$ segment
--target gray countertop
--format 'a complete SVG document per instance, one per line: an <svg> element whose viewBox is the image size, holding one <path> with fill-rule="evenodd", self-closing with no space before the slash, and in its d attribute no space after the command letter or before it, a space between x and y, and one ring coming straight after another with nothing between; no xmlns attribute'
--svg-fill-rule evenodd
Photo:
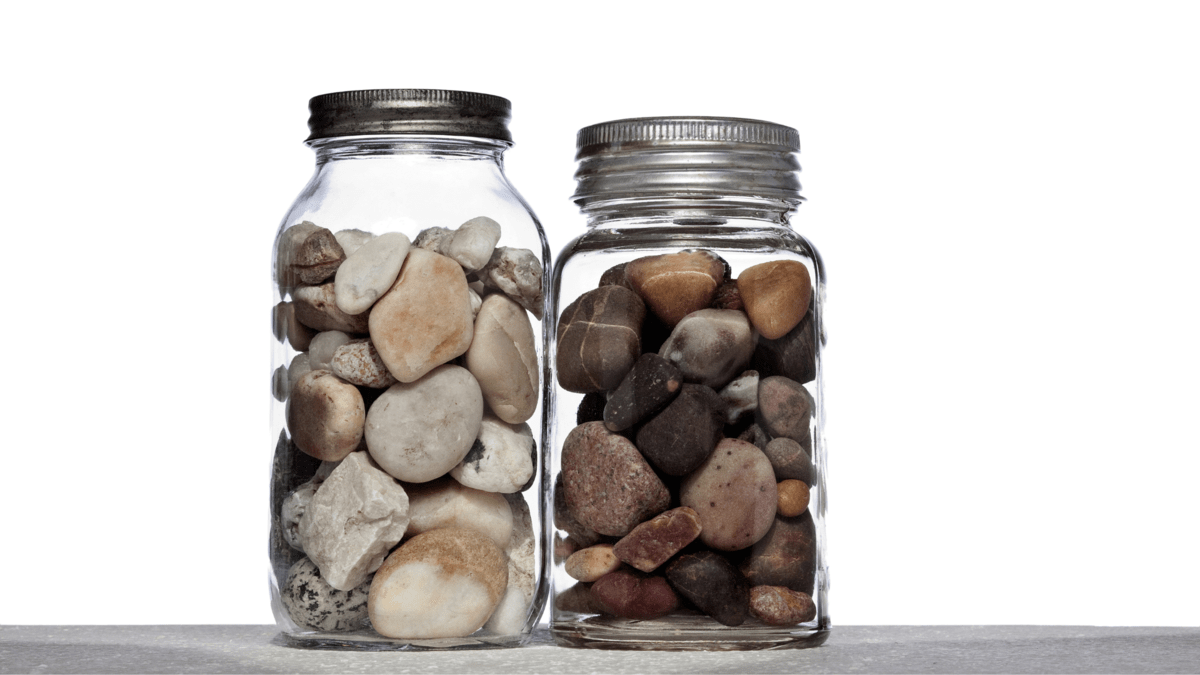
<svg viewBox="0 0 1200 675"><path fill-rule="evenodd" d="M0 626L0 673L327 673L589 673L594 672L693 673L1200 673L1200 628L1020 626L835 626L826 645L815 649L743 652L641 652L568 649L555 646L544 626L536 631L529 645L518 649L441 652L370 652L299 649L282 646L275 626L239 625L162 626Z"/></svg>

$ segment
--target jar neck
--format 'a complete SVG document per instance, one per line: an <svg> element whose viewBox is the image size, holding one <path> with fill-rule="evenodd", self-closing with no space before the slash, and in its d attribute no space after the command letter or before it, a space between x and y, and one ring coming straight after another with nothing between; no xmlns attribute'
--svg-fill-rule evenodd
<svg viewBox="0 0 1200 675"><path fill-rule="evenodd" d="M375 135L371 136L350 136L316 139L305 143L314 150L318 167L329 162L341 160L415 156L444 160L492 161L500 164L504 152L511 146L510 142L492 139L471 137L409 135Z"/></svg>
<svg viewBox="0 0 1200 675"><path fill-rule="evenodd" d="M677 196L643 196L632 198L602 200L594 199L577 201L586 219L589 228L609 228L656 227L667 225L692 226L722 226L731 224L735 221L753 221L754 226L790 228L790 217L803 198L795 197L786 199L739 195L712 195L688 197Z"/></svg>

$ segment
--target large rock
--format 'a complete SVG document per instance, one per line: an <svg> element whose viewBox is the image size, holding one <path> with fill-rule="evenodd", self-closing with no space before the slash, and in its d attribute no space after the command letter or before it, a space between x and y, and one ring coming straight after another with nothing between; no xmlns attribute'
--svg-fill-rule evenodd
<svg viewBox="0 0 1200 675"><path fill-rule="evenodd" d="M584 293L562 311L557 330L557 348L556 361L559 384L568 391L583 393L613 390L618 386L641 354L641 330L645 312L645 305L637 294L621 286L608 285Z"/></svg>
<svg viewBox="0 0 1200 675"><path fill-rule="evenodd" d="M744 270L737 279L738 289L746 312L755 328L765 338L774 340L784 336L798 324L808 308L812 293L812 285L807 268L803 263L792 260L778 260L755 265Z"/></svg>
<svg viewBox="0 0 1200 675"><path fill-rule="evenodd" d="M539 320L543 318L543 272L541 260L530 249L501 247L495 249L488 262L477 274L487 287L499 290L516 301Z"/></svg>
<svg viewBox="0 0 1200 675"><path fill-rule="evenodd" d="M368 612L367 608L368 594L371 582L369 578L357 587L344 591L336 589L323 579L317 566L309 558L303 558L293 565L281 590L281 600L290 617L301 629L325 632L344 632L368 628Z"/></svg>
<svg viewBox="0 0 1200 675"><path fill-rule="evenodd" d="M501 548L506 548L510 543L514 527L513 514L508 500L501 494L481 491L462 485L448 477L426 483L406 485L409 501L409 524L407 534L411 536L433 530L451 527L473 530L489 538Z"/></svg>
<svg viewBox="0 0 1200 675"><path fill-rule="evenodd" d="M327 461L338 461L356 449L363 436L365 413L365 405L361 394L355 386L339 379L329 370L313 370L300 377L291 391L286 410L287 421L293 440L302 451L316 458Z"/></svg>
<svg viewBox="0 0 1200 675"><path fill-rule="evenodd" d="M698 512L702 528L700 540L716 550L731 551L747 548L764 537L774 521L778 500L777 486L770 462L758 448L747 442L726 438L721 441L714 452L696 471L685 478L681 486L680 503Z"/></svg>
<svg viewBox="0 0 1200 675"><path fill-rule="evenodd" d="M670 503L670 495L666 487L628 439L608 431L601 422L588 422L573 429L564 441L561 457L563 485L567 508L578 521L602 535L625 536L639 523L665 510Z"/></svg>
<svg viewBox="0 0 1200 675"><path fill-rule="evenodd" d="M344 261L337 271L334 282L336 305L347 314L359 314L368 310L395 282L410 249L410 240L402 233L394 232L381 235L366 242Z"/></svg>
<svg viewBox="0 0 1200 675"><path fill-rule="evenodd" d="M659 350L659 354L676 365L682 372L686 381L702 384L717 389L722 388L746 368L753 353L756 337L745 314L735 310L702 309L686 316L676 325L670 336Z"/></svg>
<svg viewBox="0 0 1200 675"><path fill-rule="evenodd" d="M539 363L534 333L527 314L518 303L503 294L491 294L483 301L474 325L474 338L466 354L466 367L477 379L485 400L496 416L508 423L515 424L524 422L532 416L537 406L539 387Z"/></svg>
<svg viewBox="0 0 1200 675"><path fill-rule="evenodd" d="M536 547L536 536L528 503L519 495L505 495L513 515L513 532L505 552L508 562L508 582L504 595L492 615L484 625L484 629L498 635L511 635L520 633L528 620L537 582Z"/></svg>
<svg viewBox="0 0 1200 675"><path fill-rule="evenodd" d="M511 425L495 417L485 416L482 422L478 438L461 462L450 471L450 475L463 485L488 492L509 493L519 492L526 488L532 479L536 466L535 444L530 427L526 424Z"/></svg>
<svg viewBox="0 0 1200 675"><path fill-rule="evenodd" d="M635 259L625 266L625 275L630 285L645 301L651 310L669 326L674 326L686 315L709 306L722 279L724 270L722 260L710 251L694 250Z"/></svg>

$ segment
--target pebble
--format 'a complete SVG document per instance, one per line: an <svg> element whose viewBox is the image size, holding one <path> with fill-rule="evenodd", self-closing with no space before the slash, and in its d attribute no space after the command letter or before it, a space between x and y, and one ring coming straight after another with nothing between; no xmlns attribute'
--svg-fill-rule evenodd
<svg viewBox="0 0 1200 675"><path fill-rule="evenodd" d="M621 286L609 285L586 292L564 309L558 323L556 363L559 385L569 391L583 393L613 390L619 385L641 354L640 332L646 312L644 303L637 294Z"/></svg>
<svg viewBox="0 0 1200 675"><path fill-rule="evenodd" d="M308 286L296 288L293 293L293 305L296 318L304 325L318 331L326 331L335 330L350 333L364 333L368 331L370 313L348 315L336 306L334 284L328 283L318 286Z"/></svg>
<svg viewBox="0 0 1200 675"><path fill-rule="evenodd" d="M273 372L272 379L272 394L275 399L281 402L286 401L290 388L288 376L288 370L285 366L280 366Z"/></svg>
<svg viewBox="0 0 1200 675"><path fill-rule="evenodd" d="M514 529L513 514L508 502L503 495L469 488L448 477L426 483L405 485L408 494L410 519L407 534L414 535L442 528L452 527L472 530L485 536L503 549L509 545Z"/></svg>
<svg viewBox="0 0 1200 675"><path fill-rule="evenodd" d="M312 285L320 284L334 275L346 256L343 250L330 230L323 228L317 228L298 242L293 250L292 269L297 279L302 283Z"/></svg>
<svg viewBox="0 0 1200 675"><path fill-rule="evenodd" d="M710 307L716 309L743 310L743 304L740 293L736 281L724 281L717 289Z"/></svg>
<svg viewBox="0 0 1200 675"><path fill-rule="evenodd" d="M733 310L702 309L686 316L676 325L670 336L658 351L660 355L672 362L681 370L686 381L699 383L717 389L722 388L747 367L754 350L756 337L744 312Z"/></svg>
<svg viewBox="0 0 1200 675"><path fill-rule="evenodd" d="M679 607L679 597L662 576L650 576L634 570L622 569L601 577L590 588L591 595L609 614L622 618L641 620L651 620L665 616Z"/></svg>
<svg viewBox="0 0 1200 675"><path fill-rule="evenodd" d="M469 635L483 626L500 602L507 584L508 568L503 550L487 538L473 531L460 528L446 528L427 532L412 538L391 554L376 574L370 588L368 603L369 615L373 628L384 637L416 639L460 637Z"/></svg>
<svg viewBox="0 0 1200 675"><path fill-rule="evenodd" d="M737 284L745 310L756 330L766 339L779 339L795 327L807 311L812 293L812 286L807 267L803 263L792 260L778 260L752 266L744 270L737 279Z"/></svg>
<svg viewBox="0 0 1200 675"><path fill-rule="evenodd" d="M722 279L724 270L722 260L710 251L696 250L639 258L628 263L624 273L632 289L640 295L651 310L669 326L674 326L686 315L709 306Z"/></svg>
<svg viewBox="0 0 1200 675"><path fill-rule="evenodd" d="M813 316L810 311L793 330L777 340L760 339L751 361L751 366L760 372L761 376L782 375L802 384L814 380L816 376L816 335L813 322Z"/></svg>
<svg viewBox="0 0 1200 675"><path fill-rule="evenodd" d="M683 480L680 495L681 504L692 508L698 513L702 526L700 540L711 548L726 551L740 550L751 546L765 536L774 521L778 499L776 483L773 470L765 455L755 446L746 442L727 438L721 440L713 453L698 469Z"/></svg>
<svg viewBox="0 0 1200 675"><path fill-rule="evenodd" d="M760 380L758 391L758 408L756 414L757 421L772 438L789 438L797 442L803 447L811 448L811 435L810 424L815 406L812 397L801 384L782 376L771 376Z"/></svg>
<svg viewBox="0 0 1200 675"><path fill-rule="evenodd" d="M601 535L589 527L578 521L567 506L566 501L566 494L563 484L562 475L560 472L556 477L554 485L554 524L557 529L567 533L569 537L569 541L581 548L591 546L601 540Z"/></svg>
<svg viewBox="0 0 1200 675"><path fill-rule="evenodd" d="M383 389L395 384L396 380L385 364L370 340L354 340L339 346L332 356L330 367L336 375L353 384L370 388Z"/></svg>
<svg viewBox="0 0 1200 675"><path fill-rule="evenodd" d="M510 635L520 633L528 621L537 581L536 552L536 537L528 503L519 495L505 495L513 515L513 532L505 552L508 563L508 580L504 595L492 615L484 625L484 629L498 635Z"/></svg>
<svg viewBox="0 0 1200 675"><path fill-rule="evenodd" d="M635 434L636 446L651 464L667 475L682 476L693 472L711 455L722 435L724 413L722 403L715 391L703 385L684 384L675 398L667 407L640 427Z"/></svg>
<svg viewBox="0 0 1200 675"><path fill-rule="evenodd" d="M815 528L810 511L806 511L799 516L792 518L777 517L769 532L752 548L749 555L740 568L752 585L784 586L793 590L809 593L813 592L816 569L816 537Z"/></svg>
<svg viewBox="0 0 1200 675"><path fill-rule="evenodd" d="M571 554L566 560L564 567L564 571L573 578L583 582L593 582L605 575L615 571L621 567L622 561L614 554L614 545L605 543L581 549Z"/></svg>
<svg viewBox="0 0 1200 675"><path fill-rule="evenodd" d="M300 283L293 265L298 247L309 235L321 228L309 221L304 221L284 229L280 234L276 242L275 272L281 295L285 295Z"/></svg>
<svg viewBox="0 0 1200 675"><path fill-rule="evenodd" d="M528 315L521 306L507 296L494 293L485 299L475 321L473 341L466 353L465 366L477 379L487 405L503 421L513 424L522 423L529 419L537 408L539 388L539 362L534 333Z"/></svg>
<svg viewBox="0 0 1200 675"><path fill-rule="evenodd" d="M514 493L521 491L532 479L536 464L534 449L535 444L530 427L526 424L511 425L498 418L484 414L479 434L473 445L461 462L449 472L452 477L465 486L489 492Z"/></svg>
<svg viewBox="0 0 1200 675"><path fill-rule="evenodd" d="M484 267L478 271L478 276L484 283L486 287L497 289L513 299L540 321L543 316L543 264L531 250L521 248L497 247Z"/></svg>
<svg viewBox="0 0 1200 675"><path fill-rule="evenodd" d="M479 312L482 307L483 300L479 292L474 288L472 284L468 284L468 291L470 298L472 313L473 317L477 319Z"/></svg>
<svg viewBox="0 0 1200 675"><path fill-rule="evenodd" d="M317 332L301 323L296 316L295 309L292 302L280 302L275 307L273 324L275 337L281 341L286 340L294 350L302 352L308 350L310 342Z"/></svg>
<svg viewBox="0 0 1200 675"><path fill-rule="evenodd" d="M375 234L361 230L355 229L344 229L334 233L335 238L345 253L347 257L351 256L360 248L365 244L375 238Z"/></svg>
<svg viewBox="0 0 1200 675"><path fill-rule="evenodd" d="M813 465L809 455L799 443L788 438L778 438L770 441L765 448L764 453L772 464L777 480L782 481L793 479L800 481L810 486L813 484Z"/></svg>
<svg viewBox="0 0 1200 675"><path fill-rule="evenodd" d="M731 425L735 424L745 416L753 413L757 409L759 375L757 371L750 370L744 372L723 388L720 392L720 396L725 405L725 422Z"/></svg>
<svg viewBox="0 0 1200 675"><path fill-rule="evenodd" d="M332 330L318 333L312 340L309 351L309 365L312 370L331 370L331 364L334 354L338 348L350 342L352 338L347 334L341 331Z"/></svg>
<svg viewBox="0 0 1200 675"><path fill-rule="evenodd" d="M808 507L810 499L810 489L808 485L798 480L790 479L777 483L778 497L777 513L781 516L788 517L797 516L805 511Z"/></svg>
<svg viewBox="0 0 1200 675"><path fill-rule="evenodd" d="M369 328L371 339L384 362L400 383L412 383L433 369L465 353L473 339L473 318L465 274L460 266L449 258L414 247L409 252L395 283L375 304L370 312Z"/></svg>
<svg viewBox="0 0 1200 675"><path fill-rule="evenodd" d="M777 626L789 626L816 619L816 606L809 594L784 587L763 585L750 588L750 612L765 624Z"/></svg>
<svg viewBox="0 0 1200 675"><path fill-rule="evenodd" d="M666 511L636 526L633 530L614 545L613 552L620 560L643 572L651 572L657 568L693 541L701 532L701 523L696 511L685 506Z"/></svg>
<svg viewBox="0 0 1200 675"><path fill-rule="evenodd" d="M623 286L631 290L634 290L630 284L626 276L626 271L627 263L621 263L610 268L603 273L599 281L598 286L613 285L618 285Z"/></svg>
<svg viewBox="0 0 1200 675"><path fill-rule="evenodd" d="M738 626L744 622L749 612L750 596L750 586L743 574L723 556L711 550L703 550L681 556L666 567L665 572L666 579L679 594L694 604L698 609L723 625Z"/></svg>
<svg viewBox="0 0 1200 675"><path fill-rule="evenodd" d="M567 508L578 521L602 535L625 536L638 524L668 508L670 495L666 487L628 439L610 432L599 422L588 422L573 429L565 440L561 457L563 485Z"/></svg>
<svg viewBox="0 0 1200 675"><path fill-rule="evenodd" d="M358 586L346 591L336 589L323 579L317 566L309 558L302 558L290 568L287 579L281 590L281 600L290 617L301 629L325 632L344 632L368 628L367 600L371 581L367 580Z"/></svg>
<svg viewBox="0 0 1200 675"><path fill-rule="evenodd" d="M607 405L607 394L604 392L593 392L584 395L577 409L576 420L577 425L592 421L603 421L604 417L604 411Z"/></svg>
<svg viewBox="0 0 1200 675"><path fill-rule="evenodd" d="M296 355L292 360L288 367L289 392L294 388L300 377L312 370L308 353L304 352Z"/></svg>
<svg viewBox="0 0 1200 675"><path fill-rule="evenodd" d="M359 314L368 310L395 283L410 248L410 241L404 233L392 232L378 236L365 243L346 259L337 271L334 282L336 303L339 309L348 314Z"/></svg>
<svg viewBox="0 0 1200 675"><path fill-rule="evenodd" d="M447 228L439 227L432 227L421 231L413 241L412 246L430 251L436 253L443 254L448 243L454 235L454 231Z"/></svg>
<svg viewBox="0 0 1200 675"><path fill-rule="evenodd" d="M365 405L361 394L356 387L336 377L332 372L325 370L313 370L300 377L291 391L286 410L287 423L294 442L304 452L318 459L330 461L340 460L356 449L363 436L365 415Z"/></svg>
<svg viewBox="0 0 1200 675"><path fill-rule="evenodd" d="M591 584L578 583L557 594L555 601L555 607L558 611L579 614L606 614L610 611L597 600L591 590Z"/></svg>
<svg viewBox="0 0 1200 675"><path fill-rule="evenodd" d="M320 569L322 577L335 588L346 592L359 585L380 566L389 550L402 540L409 522L409 502L405 490L390 476L379 469L365 452L355 452L347 456L325 479L312 497L299 524L298 534L303 550Z"/></svg>
<svg viewBox="0 0 1200 675"><path fill-rule="evenodd" d="M656 354L648 353L641 355L617 388L609 395L602 415L606 426L611 431L622 431L658 412L674 399L679 392L682 384L682 373L670 362Z"/></svg>
<svg viewBox="0 0 1200 675"><path fill-rule="evenodd" d="M487 264L501 235L501 226L491 218L482 216L471 219L459 226L445 243L441 253L457 261L467 271L479 270Z"/></svg>
<svg viewBox="0 0 1200 675"><path fill-rule="evenodd" d="M458 366L448 364L439 366L415 382L394 384L378 397L366 415L365 432L366 443L373 458L390 474L403 481L417 483L429 481L445 474L461 462L478 437L483 415L483 398L476 380L467 370Z"/></svg>

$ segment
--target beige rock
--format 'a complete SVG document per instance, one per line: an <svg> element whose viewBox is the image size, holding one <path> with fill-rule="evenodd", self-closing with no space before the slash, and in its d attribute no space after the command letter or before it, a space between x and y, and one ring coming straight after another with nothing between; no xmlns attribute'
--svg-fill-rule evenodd
<svg viewBox="0 0 1200 675"><path fill-rule="evenodd" d="M790 260L780 260L755 265L743 271L737 279L738 289L750 321L763 337L773 340L781 338L793 329L803 318L811 301L812 287L807 267L801 262Z"/></svg>
<svg viewBox="0 0 1200 675"><path fill-rule="evenodd" d="M338 269L334 280L336 305L344 312L353 315L367 311L395 282L410 248L410 240L402 233L386 233L367 242L346 259Z"/></svg>
<svg viewBox="0 0 1200 675"><path fill-rule="evenodd" d="M515 300L538 319L542 320L543 312L542 278L543 274L541 261L530 249L498 247L494 251L487 265L479 271L479 277L487 287L499 290Z"/></svg>
<svg viewBox="0 0 1200 675"><path fill-rule="evenodd" d="M333 276L346 256L332 232L324 228L317 228L296 245L293 256L292 269L296 277L301 283L313 285L321 283Z"/></svg>
<svg viewBox="0 0 1200 675"><path fill-rule="evenodd" d="M348 258L352 255L365 244L377 236L372 233L357 229L345 229L334 233L334 237L342 248Z"/></svg>
<svg viewBox="0 0 1200 675"><path fill-rule="evenodd" d="M564 566L566 573L577 580L588 583L593 582L606 574L615 571L621 567L622 561L613 553L613 544L599 544L573 552L567 559Z"/></svg>
<svg viewBox="0 0 1200 675"><path fill-rule="evenodd" d="M316 335L311 342L309 352L309 364L312 370L331 370L331 364L334 354L338 348L350 342L352 338L344 332L335 330L331 331L324 331Z"/></svg>
<svg viewBox="0 0 1200 675"><path fill-rule="evenodd" d="M293 358L288 368L288 385L289 391L294 388L296 384L302 376L312 370L308 353L300 353Z"/></svg>
<svg viewBox="0 0 1200 675"><path fill-rule="evenodd" d="M501 227L497 222L485 216L481 216L464 222L452 235L441 253L457 261L468 271L478 270L487 264L501 235Z"/></svg>
<svg viewBox="0 0 1200 675"><path fill-rule="evenodd" d="M641 296L653 313L669 326L674 326L686 315L709 306L723 277L724 267L720 258L709 251L693 250L640 258L627 263L624 274L631 288Z"/></svg>
<svg viewBox="0 0 1200 675"><path fill-rule="evenodd" d="M311 341L317 332L303 324L297 319L293 302L281 302L276 305L274 312L274 336L281 341L286 340L294 350L303 352L308 350Z"/></svg>
<svg viewBox="0 0 1200 675"><path fill-rule="evenodd" d="M504 596L483 628L498 635L510 635L519 633L528 620L537 580L536 571L536 541L530 509L524 498L519 495L505 495L513 515L513 532L505 551L508 562L508 581Z"/></svg>
<svg viewBox="0 0 1200 675"><path fill-rule="evenodd" d="M514 527L513 516L509 503L503 495L478 490L464 486L446 477L431 482L419 484L405 484L409 500L409 536L433 530L450 527L463 528L479 532L503 548L509 545Z"/></svg>
<svg viewBox="0 0 1200 675"><path fill-rule="evenodd" d="M298 248L307 237L321 228L307 220L293 225L281 231L276 240L275 270L277 283L279 284L281 295L285 295L300 283L293 266Z"/></svg>
<svg viewBox="0 0 1200 675"><path fill-rule="evenodd" d="M532 416L537 406L539 386L539 364L534 333L527 314L517 302L503 294L492 294L485 299L475 323L473 340L466 354L466 367L478 381L485 400L491 409L500 419L512 424L524 422Z"/></svg>
<svg viewBox="0 0 1200 675"><path fill-rule="evenodd" d="M369 314L349 315L343 312L336 306L334 284L328 283L320 286L309 286L296 288L293 293L293 303L297 319L303 324L318 331L336 330L348 333L367 333Z"/></svg>
<svg viewBox="0 0 1200 675"><path fill-rule="evenodd" d="M685 477L681 485L680 504L691 508L698 514L702 528L698 538L711 548L722 551L732 551L744 549L753 545L765 536L775 520L778 498L777 487L772 466L762 451L748 442L726 438L721 440L712 454L697 470Z"/></svg>
<svg viewBox="0 0 1200 675"><path fill-rule="evenodd" d="M675 364L683 374L686 381L702 384L717 389L724 387L749 364L756 342L756 336L745 314L736 310L701 309L686 316L676 325L670 336L660 348L658 354Z"/></svg>
<svg viewBox="0 0 1200 675"><path fill-rule="evenodd" d="M396 381L369 340L355 340L338 347L331 360L331 369L338 376L353 384L373 388L386 388L396 383Z"/></svg>
<svg viewBox="0 0 1200 675"><path fill-rule="evenodd" d="M356 449L364 434L365 406L361 394L355 386L340 379L328 370L314 370L300 377L290 394L286 414L293 441L302 451L316 458L329 461L340 460Z"/></svg>

